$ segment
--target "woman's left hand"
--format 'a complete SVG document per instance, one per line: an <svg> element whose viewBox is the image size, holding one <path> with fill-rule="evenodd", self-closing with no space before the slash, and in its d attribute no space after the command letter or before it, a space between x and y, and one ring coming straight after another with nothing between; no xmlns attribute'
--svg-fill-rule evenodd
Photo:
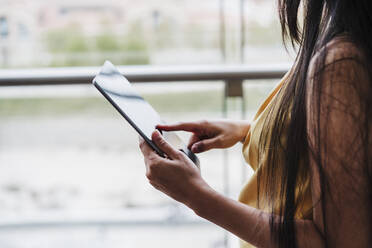
<svg viewBox="0 0 372 248"><path fill-rule="evenodd" d="M209 187L207 183L201 177L200 171L188 157L182 152L173 148L166 140L165 141L157 129L152 135L152 141L166 154L168 158L164 158L160 156L140 137L139 144L141 150L143 154L146 167L146 176L153 187L174 199L192 208L192 204L194 200L197 200L198 194Z"/></svg>

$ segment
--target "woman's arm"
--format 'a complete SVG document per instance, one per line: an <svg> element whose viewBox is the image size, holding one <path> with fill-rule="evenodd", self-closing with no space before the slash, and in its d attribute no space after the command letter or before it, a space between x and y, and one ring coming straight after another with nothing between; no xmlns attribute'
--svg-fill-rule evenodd
<svg viewBox="0 0 372 248"><path fill-rule="evenodd" d="M310 157L310 165L312 177L313 218L315 224L324 236L328 247L371 247L372 241L372 222L371 177L372 165L368 162L372 153L370 136L371 132L371 114L369 103L371 87L367 68L360 51L350 42L330 44L326 50L320 52L312 59L308 74L307 95L307 131L309 139ZM321 64L324 55L325 57L325 65Z"/></svg>
<svg viewBox="0 0 372 248"><path fill-rule="evenodd" d="M194 197L188 206L195 211L196 214L218 225L239 237L240 238L257 247L277 247L271 236L270 224L270 214L226 197L216 192L210 188L203 188ZM296 220L295 224L297 233L297 238L299 247L314 247L321 248L324 244L320 234L312 221L308 220Z"/></svg>
<svg viewBox="0 0 372 248"><path fill-rule="evenodd" d="M152 185L159 190L194 210L198 215L224 228L244 240L258 247L276 247L272 242L269 221L269 214L228 198L214 191L201 177L200 172L187 157L181 152L172 148L162 137L158 131L153 132L152 139L158 147L168 155L170 159L165 159L158 156L140 137L140 146L145 159L146 171L146 175ZM298 220L296 223L298 238L300 247L322 247L322 242L321 237L311 221Z"/></svg>

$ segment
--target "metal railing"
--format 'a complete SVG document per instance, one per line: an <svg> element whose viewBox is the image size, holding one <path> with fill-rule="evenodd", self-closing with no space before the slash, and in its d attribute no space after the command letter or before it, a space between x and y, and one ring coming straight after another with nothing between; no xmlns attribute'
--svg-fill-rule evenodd
<svg viewBox="0 0 372 248"><path fill-rule="evenodd" d="M225 65L218 65L214 66L119 66L119 71L123 73L129 81L134 83L147 82L163 82L186 81L223 81L228 84L235 83L243 80L266 79L272 79L281 78L289 68L289 65L258 66ZM0 87L2 86L55 85L90 84L93 78L99 71L99 67L73 67L69 68L49 68L27 69L0 69Z"/></svg>
<svg viewBox="0 0 372 248"><path fill-rule="evenodd" d="M228 98L240 99L241 103L241 118L245 119L246 108L243 91L243 81L247 80L270 79L277 79L283 77L290 67L287 65L262 66L222 65L216 66L119 66L118 69L132 83L180 82L191 81L220 81L224 83L223 105L221 106L224 117L228 117ZM99 71L99 67L77 67L73 68L53 68L31 69L6 69L0 70L0 87L13 86L61 85L90 84L93 78ZM10 223L6 223L0 224L0 229L17 228L64 226L89 226L93 225L104 226L114 226L118 225L125 226L135 224L135 222L126 220L120 221L101 220L99 221L71 221L62 223L58 221L44 222ZM229 195L229 184L228 179L229 175L228 162L228 152L224 151L223 165L224 167L223 175L224 193ZM162 220L151 220L141 223L144 225L174 225L174 222L165 222ZM177 221L177 225L199 224L193 221ZM242 164L242 175L246 175L246 166ZM228 247L227 236L225 235L224 247Z"/></svg>

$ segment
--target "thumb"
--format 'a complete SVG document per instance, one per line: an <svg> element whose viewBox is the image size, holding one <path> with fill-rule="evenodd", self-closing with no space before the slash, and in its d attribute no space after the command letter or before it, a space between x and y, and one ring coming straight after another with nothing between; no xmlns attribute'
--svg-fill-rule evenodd
<svg viewBox="0 0 372 248"><path fill-rule="evenodd" d="M191 146L191 151L195 153L199 153L207 151L213 148L218 148L218 139L216 136L215 138L209 139L204 140L197 142Z"/></svg>
<svg viewBox="0 0 372 248"><path fill-rule="evenodd" d="M187 148L191 150L191 147L200 140L199 136L195 134L193 134L189 140L187 147Z"/></svg>
<svg viewBox="0 0 372 248"><path fill-rule="evenodd" d="M163 137L158 130L155 130L152 134L152 140L159 149L165 153L168 157L172 159L177 159L175 158L179 157L180 151L177 150L172 147Z"/></svg>

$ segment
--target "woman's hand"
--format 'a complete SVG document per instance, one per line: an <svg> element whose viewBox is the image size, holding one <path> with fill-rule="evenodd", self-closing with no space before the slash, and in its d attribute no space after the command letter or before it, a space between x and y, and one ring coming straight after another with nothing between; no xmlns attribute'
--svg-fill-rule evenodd
<svg viewBox="0 0 372 248"><path fill-rule="evenodd" d="M239 141L243 142L246 135L250 127L250 123L243 121L235 121L222 120L218 121L208 121L186 122L170 125L157 125L158 130L171 131L187 131L193 133L189 141L188 147L192 152L196 153L200 153L215 148L226 148L230 147L234 145Z"/></svg>
<svg viewBox="0 0 372 248"><path fill-rule="evenodd" d="M204 189L208 189L209 187L205 181L201 177L199 169L194 164L184 153L173 148L168 142L164 140L160 133L157 130L152 133L152 141L166 154L168 158L161 157L140 137L139 145L143 154L146 167L146 176L153 187L166 194L172 198L190 207L194 201L198 199L198 193Z"/></svg>

